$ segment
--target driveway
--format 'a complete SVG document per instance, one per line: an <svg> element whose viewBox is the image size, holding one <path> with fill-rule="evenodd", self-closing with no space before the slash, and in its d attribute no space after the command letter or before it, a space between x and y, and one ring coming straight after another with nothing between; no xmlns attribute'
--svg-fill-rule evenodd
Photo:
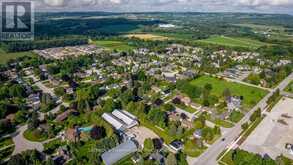
<svg viewBox="0 0 293 165"><path fill-rule="evenodd" d="M135 139L138 141L139 145L143 147L143 146L145 139L152 138L150 139L158 138L160 137L151 130L145 127L141 126L138 127L134 127L130 129L125 133L128 135L135 135Z"/></svg>

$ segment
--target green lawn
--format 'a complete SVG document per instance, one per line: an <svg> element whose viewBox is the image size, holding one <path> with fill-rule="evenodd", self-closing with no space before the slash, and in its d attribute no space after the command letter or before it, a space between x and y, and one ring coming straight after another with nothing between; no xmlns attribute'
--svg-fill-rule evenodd
<svg viewBox="0 0 293 165"><path fill-rule="evenodd" d="M229 120L235 123L239 122L244 116L244 114L238 111L234 111L230 114L229 119Z"/></svg>
<svg viewBox="0 0 293 165"><path fill-rule="evenodd" d="M116 41L104 40L100 40L98 41L94 41L92 42L98 46L100 46L111 50L126 51L130 50L134 47L129 46L127 43L120 41Z"/></svg>
<svg viewBox="0 0 293 165"><path fill-rule="evenodd" d="M208 120L219 126L226 128L231 128L235 125L230 122L223 120L216 118L218 119L212 120L211 117L208 117L207 120Z"/></svg>
<svg viewBox="0 0 293 165"><path fill-rule="evenodd" d="M241 47L253 49L256 49L262 46L266 45L267 44L256 40L255 40L247 38L233 37L218 36L214 36L207 39L201 40L197 40L197 42L202 43L212 44L225 46L230 47Z"/></svg>
<svg viewBox="0 0 293 165"><path fill-rule="evenodd" d="M11 53L7 53L1 49L0 50L0 64L4 64L8 62L9 60L14 59L25 56L34 56L36 55L31 52L23 52Z"/></svg>
<svg viewBox="0 0 293 165"><path fill-rule="evenodd" d="M202 148L198 148L195 143L191 140L188 140L184 145L184 147L183 152L187 155L191 157L197 157L203 153L206 149L206 147Z"/></svg>
<svg viewBox="0 0 293 165"><path fill-rule="evenodd" d="M41 142L47 140L48 138L47 136L43 134L39 135L38 136L34 134L34 132L28 129L24 132L23 136L27 139L27 140L35 142Z"/></svg>
<svg viewBox="0 0 293 165"><path fill-rule="evenodd" d="M172 104L175 106L190 113L193 113L197 111L198 110L196 110L189 106L187 106L183 104Z"/></svg>
<svg viewBox="0 0 293 165"><path fill-rule="evenodd" d="M9 138L1 138L0 141L0 150L2 148L10 145L13 144L12 138L8 137Z"/></svg>
<svg viewBox="0 0 293 165"><path fill-rule="evenodd" d="M234 163L232 159L232 155L233 151L231 149L220 161L219 159L219 164L222 165L234 165ZM223 152L223 153L227 151L226 150L224 151Z"/></svg>
<svg viewBox="0 0 293 165"><path fill-rule="evenodd" d="M212 89L211 94L216 96L218 97L222 97L224 89L228 89L230 90L232 95L241 96L243 96L243 104L245 108L251 108L259 102L268 92L264 90L257 88L244 85L232 82L228 82L228 81L208 76L202 76L200 77L195 79L190 82L193 85L200 87L204 87L204 85L208 83L212 85Z"/></svg>

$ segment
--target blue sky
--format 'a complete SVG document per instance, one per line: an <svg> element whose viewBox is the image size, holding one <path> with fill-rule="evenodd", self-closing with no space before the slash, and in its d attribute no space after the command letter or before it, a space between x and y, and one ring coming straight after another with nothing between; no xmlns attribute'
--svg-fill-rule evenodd
<svg viewBox="0 0 293 165"><path fill-rule="evenodd" d="M121 12L135 12L158 11L162 11L183 12L187 11L200 12L249 12L272 13L284 13L293 14L293 0L35 0L36 8L41 11L90 11L98 11Z"/></svg>

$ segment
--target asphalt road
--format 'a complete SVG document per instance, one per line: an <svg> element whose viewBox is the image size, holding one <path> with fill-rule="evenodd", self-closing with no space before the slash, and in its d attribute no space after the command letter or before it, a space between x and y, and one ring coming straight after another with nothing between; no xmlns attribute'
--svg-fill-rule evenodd
<svg viewBox="0 0 293 165"><path fill-rule="evenodd" d="M259 108L263 109L264 111L268 103L266 103L268 99L277 89L284 90L289 83L293 80L293 73L292 73L285 79L275 88L267 95L250 111L244 116L242 120L235 125L232 129L220 138L211 146L199 157L191 161L191 164L198 165L217 165L217 158L223 150L227 148L233 141L237 139L237 138L240 134L242 130L241 125L249 120L250 116ZM225 141L222 141L223 138L225 138Z"/></svg>

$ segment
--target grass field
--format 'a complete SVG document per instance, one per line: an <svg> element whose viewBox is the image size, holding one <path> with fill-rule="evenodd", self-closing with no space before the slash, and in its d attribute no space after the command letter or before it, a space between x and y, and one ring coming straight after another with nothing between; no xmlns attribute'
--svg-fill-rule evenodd
<svg viewBox="0 0 293 165"><path fill-rule="evenodd" d="M153 34L129 34L124 36L127 36L125 37L132 38L137 38L143 40L150 40L154 41L158 40L156 41L161 41L169 39L169 37L162 36Z"/></svg>
<svg viewBox="0 0 293 165"><path fill-rule="evenodd" d="M133 48L126 43L121 41L116 41L104 40L100 40L98 41L91 41L98 46L106 48L111 50L126 51L127 51L132 49Z"/></svg>
<svg viewBox="0 0 293 165"><path fill-rule="evenodd" d="M230 47L241 47L245 48L256 49L262 46L266 45L267 44L256 40L245 38L231 37L219 36L215 36L207 39L201 40L197 40L197 42L201 43L212 44L225 46Z"/></svg>
<svg viewBox="0 0 293 165"><path fill-rule="evenodd" d="M9 60L14 59L25 56L34 56L36 55L31 52L22 52L12 53L8 53L4 52L1 48L0 50L0 64L4 64L8 62Z"/></svg>
<svg viewBox="0 0 293 165"><path fill-rule="evenodd" d="M267 91L260 89L232 82L230 82L216 78L208 76L202 76L196 79L195 79L190 82L191 84L200 87L204 87L204 85L208 83L212 85L213 90L212 88L211 94L216 96L218 97L222 97L224 89L228 89L230 90L232 95L243 96L243 103L244 107L249 108L253 107L256 103L260 101L267 93Z"/></svg>

